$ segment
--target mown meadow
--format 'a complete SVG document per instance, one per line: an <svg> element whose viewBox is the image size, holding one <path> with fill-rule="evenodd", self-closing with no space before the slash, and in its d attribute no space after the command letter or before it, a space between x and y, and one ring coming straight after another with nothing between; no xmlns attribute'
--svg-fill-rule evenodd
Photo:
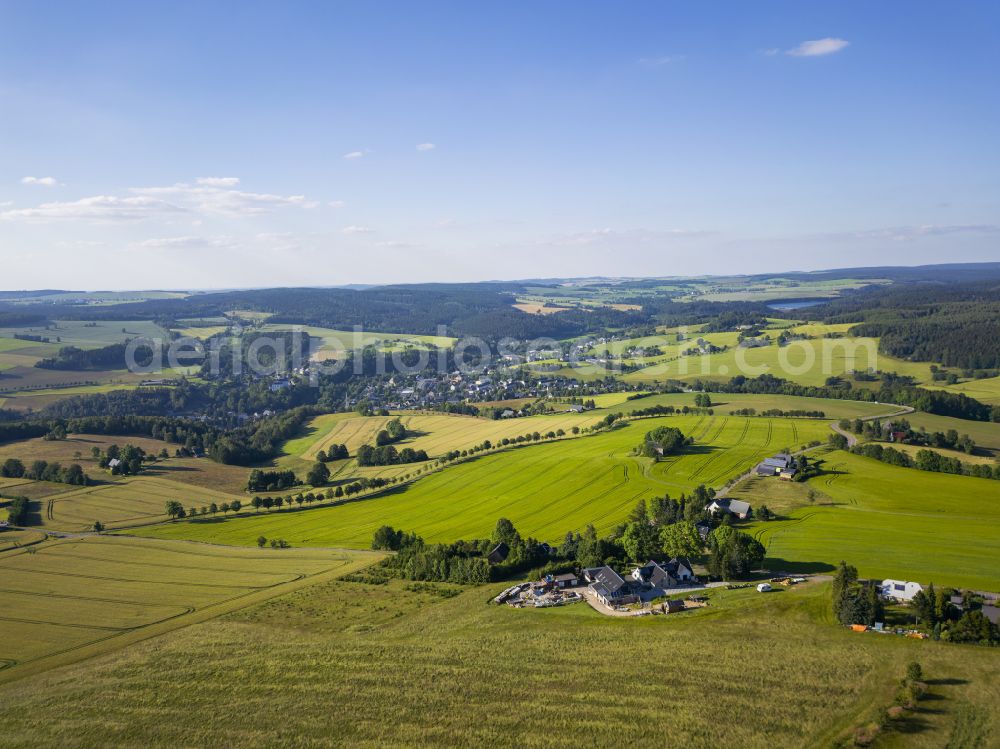
<svg viewBox="0 0 1000 749"><path fill-rule="evenodd" d="M824 474L808 482L821 497L788 512L787 519L753 524L755 534L767 547L766 565L773 569L830 570L842 559L857 567L861 575L877 578L900 578L935 584L986 590L1000 590L1000 521L990 509L1000 503L1000 482L896 467L844 452L834 451L825 456Z"/></svg>
<svg viewBox="0 0 1000 749"><path fill-rule="evenodd" d="M762 597L751 589L713 596L711 606L698 612L625 620L604 617L583 604L560 609L520 610L486 605L498 585L467 589L399 581L378 585L331 580L70 667L0 687L0 700L18 706L5 717L4 746L202 746L219 743L280 747L440 745L550 747L601 746L672 743L689 747L810 747L830 745L891 701L908 661L919 660L931 685L927 706L887 737L911 747L942 747L953 737L966 738L966 746L987 746L1000 692L998 651L850 632L829 621L827 585L812 584Z"/></svg>
<svg viewBox="0 0 1000 749"><path fill-rule="evenodd" d="M292 586L331 573L341 574L371 563L378 555L310 550L242 549L98 536L89 536L34 545L6 552L0 559L0 675L0 682L119 647L128 643L256 602Z"/></svg>
<svg viewBox="0 0 1000 749"><path fill-rule="evenodd" d="M497 517L509 517L523 533L557 544L568 530L579 531L592 522L603 533L623 521L639 499L670 494L675 497L700 485L719 487L771 453L800 447L830 434L827 422L820 420L691 415L634 420L608 432L511 449L472 459L371 498L313 510L276 512L230 519L204 519L142 529L135 532L163 538L183 538L231 544L251 544L259 536L279 536L297 544L367 548L376 529L385 523L417 532L428 540L443 541L489 536ZM656 461L631 454L647 432L661 425L675 426L694 438L694 444L678 454Z"/></svg>

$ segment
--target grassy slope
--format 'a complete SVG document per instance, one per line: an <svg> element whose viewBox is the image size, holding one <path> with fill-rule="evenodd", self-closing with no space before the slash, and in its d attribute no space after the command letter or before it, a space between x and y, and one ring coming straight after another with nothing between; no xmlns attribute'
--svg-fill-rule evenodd
<svg viewBox="0 0 1000 749"><path fill-rule="evenodd" d="M0 576L4 581L0 599L0 659L0 681L30 673L56 663L113 649L127 642L182 626L197 618L229 611L285 589L301 580L333 571L343 572L371 562L372 556L316 550L248 550L188 544L129 540L106 536L46 543L26 551L10 551L0 556Z"/></svg>
<svg viewBox="0 0 1000 749"><path fill-rule="evenodd" d="M445 601L425 589L394 582L385 587L326 581L206 623L81 664L0 688L0 700L19 707L5 715L5 746L202 746L224 742L244 746L292 747L409 745L566 747L579 745L660 744L666 735L679 747L819 747L880 704L888 704L907 661L919 660L932 680L933 701L906 735L907 747L941 747L957 727L970 728L984 742L1000 701L1000 683L994 678L1000 653L984 649L851 633L827 623L825 586L810 586L761 597L749 589L717 597L715 606L695 613L625 621L603 617L584 605L542 611L489 607L484 602L493 589L474 588Z"/></svg>
<svg viewBox="0 0 1000 749"><path fill-rule="evenodd" d="M330 508L276 513L247 518L174 524L142 530L143 534L241 544L252 543L260 535L285 538L297 544L367 547L375 529L385 523L417 531L427 539L436 541L488 536L498 516L510 517L522 532L556 543L570 530L581 530L590 522L605 532L624 519L638 499L669 493L675 496L700 484L719 486L769 453L826 437L829 427L822 421L690 416L640 420L609 433L522 448L488 455L425 477L414 484L372 499ZM675 426L694 436L697 443L689 452L657 462L629 455L647 431L661 425Z"/></svg>
<svg viewBox="0 0 1000 749"><path fill-rule="evenodd" d="M818 491L834 500L830 507L820 501L792 511L789 520L755 524L756 533L767 546L768 564L773 569L807 569L828 568L843 559L857 566L862 576L900 578L987 590L1000 590L1000 521L992 510L1000 500L1000 482L899 468L843 452L829 453L826 467L834 472L809 481ZM766 489L759 501L767 501Z"/></svg>

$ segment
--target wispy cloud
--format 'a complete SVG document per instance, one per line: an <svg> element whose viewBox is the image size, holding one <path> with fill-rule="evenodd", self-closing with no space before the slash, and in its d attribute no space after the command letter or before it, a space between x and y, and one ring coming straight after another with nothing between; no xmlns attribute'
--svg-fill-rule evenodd
<svg viewBox="0 0 1000 749"><path fill-rule="evenodd" d="M650 67L657 67L679 62L685 59L685 55L659 55L661 56L643 57L638 60L638 64Z"/></svg>
<svg viewBox="0 0 1000 749"><path fill-rule="evenodd" d="M416 145L416 151L430 151L436 149L436 144L428 142L424 142L426 143L421 143Z"/></svg>
<svg viewBox="0 0 1000 749"><path fill-rule="evenodd" d="M0 220L11 221L47 222L51 221L80 220L102 222L137 221L159 216L165 216L185 212L184 208L159 199L146 196L122 197L101 195L85 198L75 201L46 203L33 208L14 209L0 212Z"/></svg>
<svg viewBox="0 0 1000 749"><path fill-rule="evenodd" d="M132 188L131 192L140 195L152 196L166 199L199 213L229 216L251 216L269 213L280 207L295 206L305 208L314 208L319 204L314 201L308 201L304 195L285 196L274 194L250 192L228 187L238 183L237 178L203 178L194 185L186 183L178 183L169 186Z"/></svg>
<svg viewBox="0 0 1000 749"><path fill-rule="evenodd" d="M240 184L240 180L238 177L204 177L196 179L196 184L204 186L217 187L234 187Z"/></svg>
<svg viewBox="0 0 1000 749"><path fill-rule="evenodd" d="M236 241L233 237L223 236L208 237L202 236L176 236L172 237L153 238L134 243L132 247L138 249L199 249L226 248L235 246Z"/></svg>
<svg viewBox="0 0 1000 749"><path fill-rule="evenodd" d="M47 187L53 187L61 185L54 177L48 176L44 177L26 176L21 179L21 183L25 185L33 185Z"/></svg>
<svg viewBox="0 0 1000 749"><path fill-rule="evenodd" d="M838 38L827 37L822 39L804 41L795 47L786 51L787 55L799 57L812 57L828 55L838 52L849 46L849 42L845 40Z"/></svg>
<svg viewBox="0 0 1000 749"><path fill-rule="evenodd" d="M341 233L348 235L367 234L375 232L371 227L359 225L349 225L341 229Z"/></svg>
<svg viewBox="0 0 1000 749"><path fill-rule="evenodd" d="M367 152L365 151L356 150L344 154L343 158L347 160L354 160L359 159L365 156Z"/></svg>
<svg viewBox="0 0 1000 749"><path fill-rule="evenodd" d="M269 213L283 207L316 208L320 203L309 200L303 195L283 195L249 192L233 188L240 181L233 177L199 178L194 184L178 183L173 185L131 188L129 196L98 195L72 201L44 203L36 207L0 211L0 220L10 221L17 220L29 221L84 220L106 222L142 220L158 217L166 218L183 213L205 216L245 217Z"/></svg>

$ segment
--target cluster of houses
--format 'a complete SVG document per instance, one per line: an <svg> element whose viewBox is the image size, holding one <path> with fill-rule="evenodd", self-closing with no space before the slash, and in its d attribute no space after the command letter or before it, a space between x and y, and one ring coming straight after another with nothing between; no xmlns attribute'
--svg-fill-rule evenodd
<svg viewBox="0 0 1000 749"><path fill-rule="evenodd" d="M782 479L789 480L793 480L797 474L798 466L795 457L786 453L780 453L774 456L766 458L756 466L755 473L759 476L771 477L776 476Z"/></svg>
<svg viewBox="0 0 1000 749"><path fill-rule="evenodd" d="M580 571L548 576L538 582L510 588L496 598L497 603L508 603L512 605L523 605L529 598L536 606L555 605L564 602L580 600L580 590L584 590L602 604L610 608L646 601L663 596L675 590L698 586L699 582L688 559L683 557L676 557L667 561L649 561L644 565L636 567L625 577L608 566L586 568Z"/></svg>

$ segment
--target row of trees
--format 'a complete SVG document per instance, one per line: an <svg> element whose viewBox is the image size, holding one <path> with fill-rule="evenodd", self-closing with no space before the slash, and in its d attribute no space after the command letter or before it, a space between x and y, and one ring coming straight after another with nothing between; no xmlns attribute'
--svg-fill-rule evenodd
<svg viewBox="0 0 1000 749"><path fill-rule="evenodd" d="M241 510L243 506L241 501L237 499L230 502L224 502L220 505L214 502L208 505L204 505L199 508L192 506L187 509L178 500L168 500L165 504L165 512L171 519L182 519L186 517L192 517L210 515L214 515L221 511L224 515L230 511L237 513Z"/></svg>
<svg viewBox="0 0 1000 749"><path fill-rule="evenodd" d="M21 460L15 458L11 458L6 460L0 468L0 477L11 478L24 478L33 480L54 482L80 486L86 486L90 484L90 480L79 464L72 464L65 468L58 462L48 462L44 460L35 460L27 468Z"/></svg>
<svg viewBox="0 0 1000 749"><path fill-rule="evenodd" d="M754 407L733 410L731 415L753 417L753 416L768 417L795 418L826 418L825 412L821 410L803 410L799 409L785 410L775 408L765 410L758 412Z"/></svg>
<svg viewBox="0 0 1000 749"><path fill-rule="evenodd" d="M970 476L989 479L1000 480L1000 465L964 463L955 457L947 456L928 449L919 449L914 457L902 451L876 443L862 443L851 448L851 452L895 466L920 470Z"/></svg>

